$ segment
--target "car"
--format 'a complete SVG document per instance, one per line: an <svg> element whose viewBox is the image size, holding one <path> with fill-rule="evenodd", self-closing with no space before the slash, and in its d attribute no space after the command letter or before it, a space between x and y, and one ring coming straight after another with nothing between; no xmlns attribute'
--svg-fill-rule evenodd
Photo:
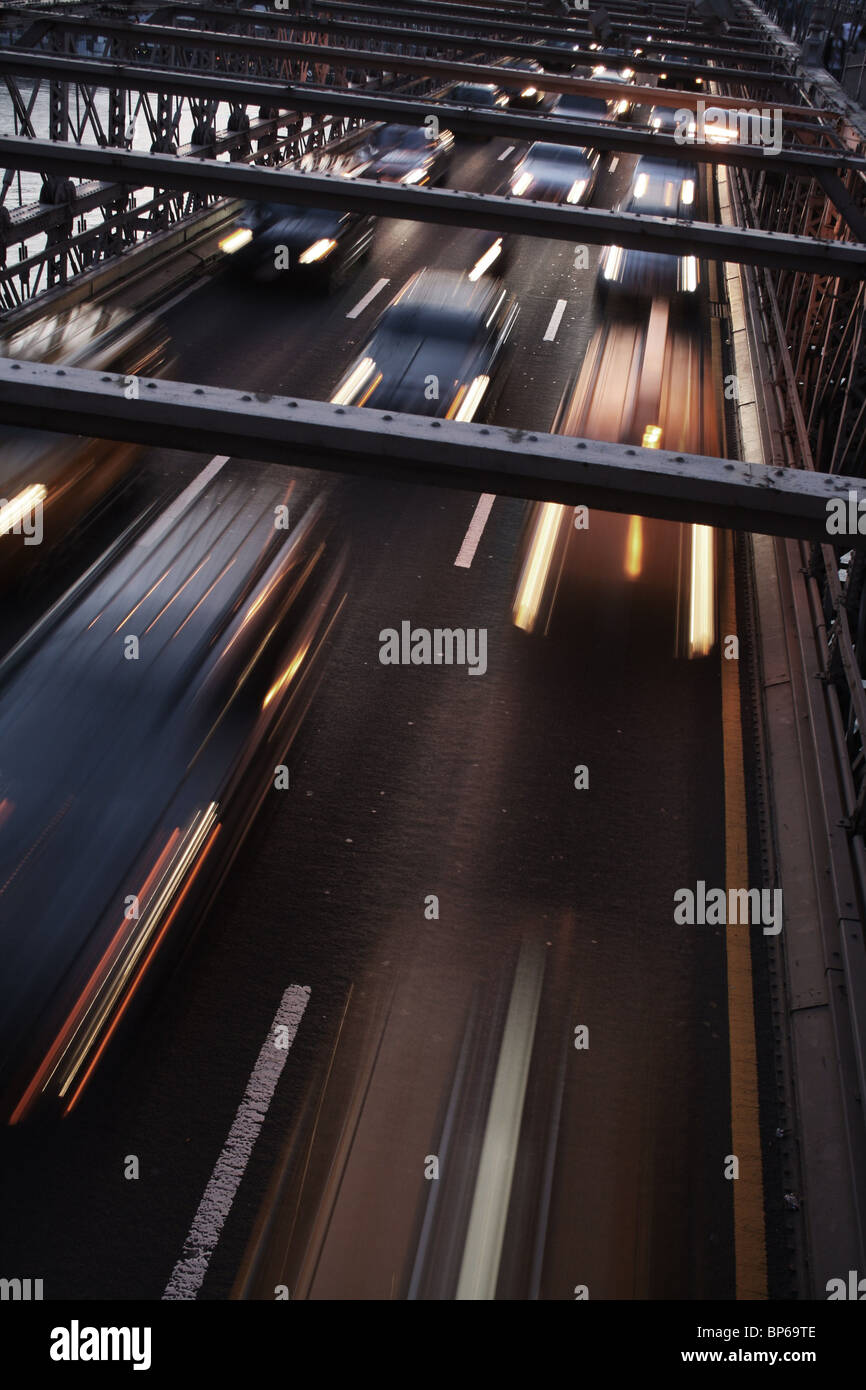
<svg viewBox="0 0 866 1390"><path fill-rule="evenodd" d="M589 121L612 120L615 116L613 103L602 97L579 93L563 94L557 97L551 113L556 117Z"/></svg>
<svg viewBox="0 0 866 1390"><path fill-rule="evenodd" d="M328 210L276 203L247 203L234 228L219 243L223 255L232 267L254 280L266 283L278 281L288 273L321 289L332 290L342 283L350 271L371 249L376 221L371 214Z"/></svg>
<svg viewBox="0 0 866 1390"><path fill-rule="evenodd" d="M32 574L47 555L106 506L129 481L142 450L136 445L39 430L29 424L0 429L0 583L16 582ZM167 328L153 315L134 315L123 309L82 305L43 315L31 325L12 331L0 338L0 356L107 372L127 379L131 390L137 378L170 376L177 363Z"/></svg>
<svg viewBox="0 0 866 1390"><path fill-rule="evenodd" d="M559 74L567 75L572 73L575 67L575 54L580 52L580 45L569 40L562 39L546 40L538 40L538 45L550 50L557 50L557 57L551 57L545 56L543 60L544 71Z"/></svg>
<svg viewBox="0 0 866 1390"><path fill-rule="evenodd" d="M433 136L426 128L386 123L375 128L356 150L353 162L347 173L351 176L416 186L432 186L444 182L450 170L454 147L454 138L450 130L440 130Z"/></svg>
<svg viewBox="0 0 866 1390"><path fill-rule="evenodd" d="M694 303L703 286L701 262L693 254L679 255L614 246L605 247L600 258L596 284L597 297L603 302L613 295L639 301L663 298ZM643 157L637 163L630 192L616 210L689 220L694 217L698 182L695 166L666 159Z"/></svg>
<svg viewBox="0 0 866 1390"><path fill-rule="evenodd" d="M591 80L615 84L619 87L627 89L633 86L634 71L629 68L621 71L598 65L592 69ZM620 98L609 98L609 106L611 115L615 118L630 115L634 107L634 101L626 89Z"/></svg>
<svg viewBox="0 0 866 1390"><path fill-rule="evenodd" d="M517 302L498 276L484 275L473 281L464 273L426 269L415 273L385 310L358 358L340 380L331 398L333 404L363 406L466 421L489 416L504 382L511 336L518 314Z"/></svg>
<svg viewBox="0 0 866 1390"><path fill-rule="evenodd" d="M658 74L657 87L700 93L706 91L706 83L704 77L688 72L670 72L664 70ZM680 53L671 52L663 57L663 61L685 66L689 68L694 66L694 58Z"/></svg>
<svg viewBox="0 0 866 1390"><path fill-rule="evenodd" d="M597 152L577 146L558 145L546 142L534 142L517 165L511 178L510 191L514 197L525 197L533 200L577 205L589 203L596 183L599 157Z"/></svg>
<svg viewBox="0 0 866 1390"><path fill-rule="evenodd" d="M542 112L550 109L554 99L552 95L546 92L538 85L543 76L543 69L536 60L515 58L507 61L502 67L509 71L527 75L524 87L508 91L508 109Z"/></svg>
<svg viewBox="0 0 866 1390"><path fill-rule="evenodd" d="M443 100L450 104L492 111L504 109L508 106L508 97L497 85L478 83L457 83L445 94ZM478 136L465 136L464 139L485 139L484 135Z"/></svg>
<svg viewBox="0 0 866 1390"><path fill-rule="evenodd" d="M696 118L694 113L681 111L672 107L654 106L650 111L648 121L649 129L665 135L675 135L679 133L682 143L694 143L696 128Z"/></svg>
<svg viewBox="0 0 866 1390"><path fill-rule="evenodd" d="M61 1118L75 1108L120 1026L123 1030L200 926L273 781L316 691L327 647L345 598L344 539L322 497L299 494L290 481L226 469L199 491L181 495L130 543L76 584L0 664L0 945L5 966L0 983L0 1117L9 1124Z"/></svg>
<svg viewBox="0 0 866 1390"><path fill-rule="evenodd" d="M642 50L593 43L588 47L596 52L598 61L592 70L594 74L607 73L615 73L619 75L625 80L631 81L635 78L635 73L631 63L634 57L640 54Z"/></svg>

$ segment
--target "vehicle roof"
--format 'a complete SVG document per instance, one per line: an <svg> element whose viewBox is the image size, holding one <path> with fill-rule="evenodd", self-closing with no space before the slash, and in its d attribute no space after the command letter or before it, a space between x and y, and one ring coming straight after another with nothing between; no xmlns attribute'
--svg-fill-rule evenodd
<svg viewBox="0 0 866 1390"><path fill-rule="evenodd" d="M417 273L411 278L388 307L392 309L399 305L426 308L479 317L501 291L498 279L483 278L472 282L465 273L431 269L425 269Z"/></svg>
<svg viewBox="0 0 866 1390"><path fill-rule="evenodd" d="M555 164L568 164L585 163L587 159L586 152L582 146L561 145L538 141L531 145L524 158L539 162Z"/></svg>
<svg viewBox="0 0 866 1390"><path fill-rule="evenodd" d="M47 316L0 338L0 346L3 355L24 360L72 364L83 359L98 361L100 349L110 347L112 353L116 352L126 333L130 341L139 335L146 321L133 322L127 310L79 305Z"/></svg>

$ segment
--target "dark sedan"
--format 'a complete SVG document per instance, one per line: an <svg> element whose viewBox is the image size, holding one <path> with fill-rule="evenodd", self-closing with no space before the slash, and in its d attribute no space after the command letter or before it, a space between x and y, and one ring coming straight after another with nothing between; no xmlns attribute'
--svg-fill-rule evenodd
<svg viewBox="0 0 866 1390"><path fill-rule="evenodd" d="M599 157L597 152L576 146L564 146L543 142L535 142L516 167L511 180L510 191L515 196L540 201L578 205L589 203L596 182Z"/></svg>
<svg viewBox="0 0 866 1390"><path fill-rule="evenodd" d="M693 302L702 288L701 262L692 254L679 256L659 252L608 246L600 257L596 286L598 296L603 300L612 294L635 300L648 300L659 297ZM629 195L620 206L619 211L690 220L694 217L697 185L697 171L694 166L669 160L644 157L638 161Z"/></svg>
<svg viewBox="0 0 866 1390"><path fill-rule="evenodd" d="M522 87L508 90L508 105L510 109L535 111L537 112L549 110L553 103L553 96L545 91L540 84L544 76L542 66L532 59L511 59L503 65L504 70L525 75L525 79Z"/></svg>
<svg viewBox="0 0 866 1390"><path fill-rule="evenodd" d="M351 172L352 176L414 186L432 186L444 182L449 172L453 155L454 137L449 130L440 130L435 134L422 127L388 124L377 127L359 148Z"/></svg>
<svg viewBox="0 0 866 1390"><path fill-rule="evenodd" d="M51 433L27 426L0 430L0 582L20 579L119 491L132 475L141 450L133 444ZM154 317L131 315L123 310L80 305L44 317L0 339L0 356L103 371L126 378L128 391L138 391L138 378L170 375L175 363L168 332Z"/></svg>
<svg viewBox="0 0 866 1390"><path fill-rule="evenodd" d="M201 920L268 790L315 692L325 641L342 603L343 552L320 501L301 507L284 486L247 474L214 478L201 493L179 501L67 595L0 666L0 941L4 965L0 987L0 1112L8 1123L74 1109L113 1037Z"/></svg>
<svg viewBox="0 0 866 1390"><path fill-rule="evenodd" d="M473 281L465 274L425 269L411 278L383 314L361 354L341 380L332 397L334 404L361 406L467 421L487 416L503 386L509 342L518 313L518 305L501 280L488 274Z"/></svg>
<svg viewBox="0 0 866 1390"><path fill-rule="evenodd" d="M220 248L233 267L261 282L275 282L288 273L326 290L334 289L371 247L376 220L371 214L340 212L275 203L251 203L246 206L234 230L221 240Z"/></svg>

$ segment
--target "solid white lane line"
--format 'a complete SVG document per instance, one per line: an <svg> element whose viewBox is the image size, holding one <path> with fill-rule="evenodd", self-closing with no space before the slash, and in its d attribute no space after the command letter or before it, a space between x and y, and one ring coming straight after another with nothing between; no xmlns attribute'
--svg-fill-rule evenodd
<svg viewBox="0 0 866 1390"><path fill-rule="evenodd" d="M543 341L554 341L565 309L568 301L560 298L557 303L543 337Z"/></svg>
<svg viewBox="0 0 866 1390"><path fill-rule="evenodd" d="M456 1300L494 1300L509 1204L545 966L544 951L536 944L523 943L516 971L503 1034L476 1180L471 1210L456 1293Z"/></svg>
<svg viewBox="0 0 866 1390"><path fill-rule="evenodd" d="M617 155L613 155L610 160L609 167L609 172L614 172L618 166L619 161L619 157Z"/></svg>
<svg viewBox="0 0 866 1390"><path fill-rule="evenodd" d="M499 162L503 161L514 151L515 147L514 145L509 145L498 157Z"/></svg>
<svg viewBox="0 0 866 1390"><path fill-rule="evenodd" d="M311 993L310 987L293 985L286 989L267 1037L261 1049L227 1139L204 1193L184 1245L183 1254L176 1264L163 1296L163 1300L194 1300L198 1294L266 1115L278 1081Z"/></svg>
<svg viewBox="0 0 866 1390"><path fill-rule="evenodd" d="M371 290L347 313L346 317L350 319L357 318L389 282L389 278L383 278L378 280Z"/></svg>
<svg viewBox="0 0 866 1390"><path fill-rule="evenodd" d="M160 541L194 498L201 493L208 484L221 470L228 461L230 456L215 456L157 519L152 527L151 526L135 544L148 548Z"/></svg>
<svg viewBox="0 0 866 1390"><path fill-rule="evenodd" d="M467 568L471 567L472 562L495 499L495 494L480 494L471 520L459 552L455 560L455 566Z"/></svg>

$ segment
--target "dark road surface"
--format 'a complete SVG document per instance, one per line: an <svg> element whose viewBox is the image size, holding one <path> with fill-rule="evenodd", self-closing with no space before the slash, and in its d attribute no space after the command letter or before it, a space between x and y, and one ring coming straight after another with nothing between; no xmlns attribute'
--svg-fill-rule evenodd
<svg viewBox="0 0 866 1390"><path fill-rule="evenodd" d="M478 501L472 494L303 474L304 490L324 486L349 525L351 549L349 596L314 706L289 756L290 789L270 793L216 905L125 1049L106 1063L58 1137L25 1127L0 1137L3 1273L44 1278L46 1298L162 1298L285 989L307 985L311 995L256 1145L201 1287L201 1298L272 1297L280 1284L295 1298L574 1298L582 1285L593 1299L734 1297L732 1185L723 1174L732 1139L724 929L673 924L673 892L698 881L725 884L725 814L719 653L691 662L675 656L676 563L658 523L647 523L648 571L631 581L615 545L565 595L549 636L529 635L510 623L524 504L497 498L469 568L454 565ZM395 221L381 225L370 261L331 300L279 293L219 276L169 312L182 379L326 399L388 300L420 265L462 266L460 233ZM514 360L495 423L545 429L592 335L596 247L577 271L570 246L525 239L506 278L520 303ZM407 620L414 626L487 629L487 670L380 665L379 632ZM498 185L520 154L495 141L461 150L450 182L484 191ZM148 496L187 484L209 460L162 454L146 460ZM611 206L627 188L630 159L600 178L595 204ZM356 318L346 316L382 278L389 282ZM559 299L568 301L553 340L544 337ZM589 788L574 788L576 765L589 768ZM130 1155L139 1158L140 1177L124 1177ZM278 472L233 459L228 469Z"/></svg>

